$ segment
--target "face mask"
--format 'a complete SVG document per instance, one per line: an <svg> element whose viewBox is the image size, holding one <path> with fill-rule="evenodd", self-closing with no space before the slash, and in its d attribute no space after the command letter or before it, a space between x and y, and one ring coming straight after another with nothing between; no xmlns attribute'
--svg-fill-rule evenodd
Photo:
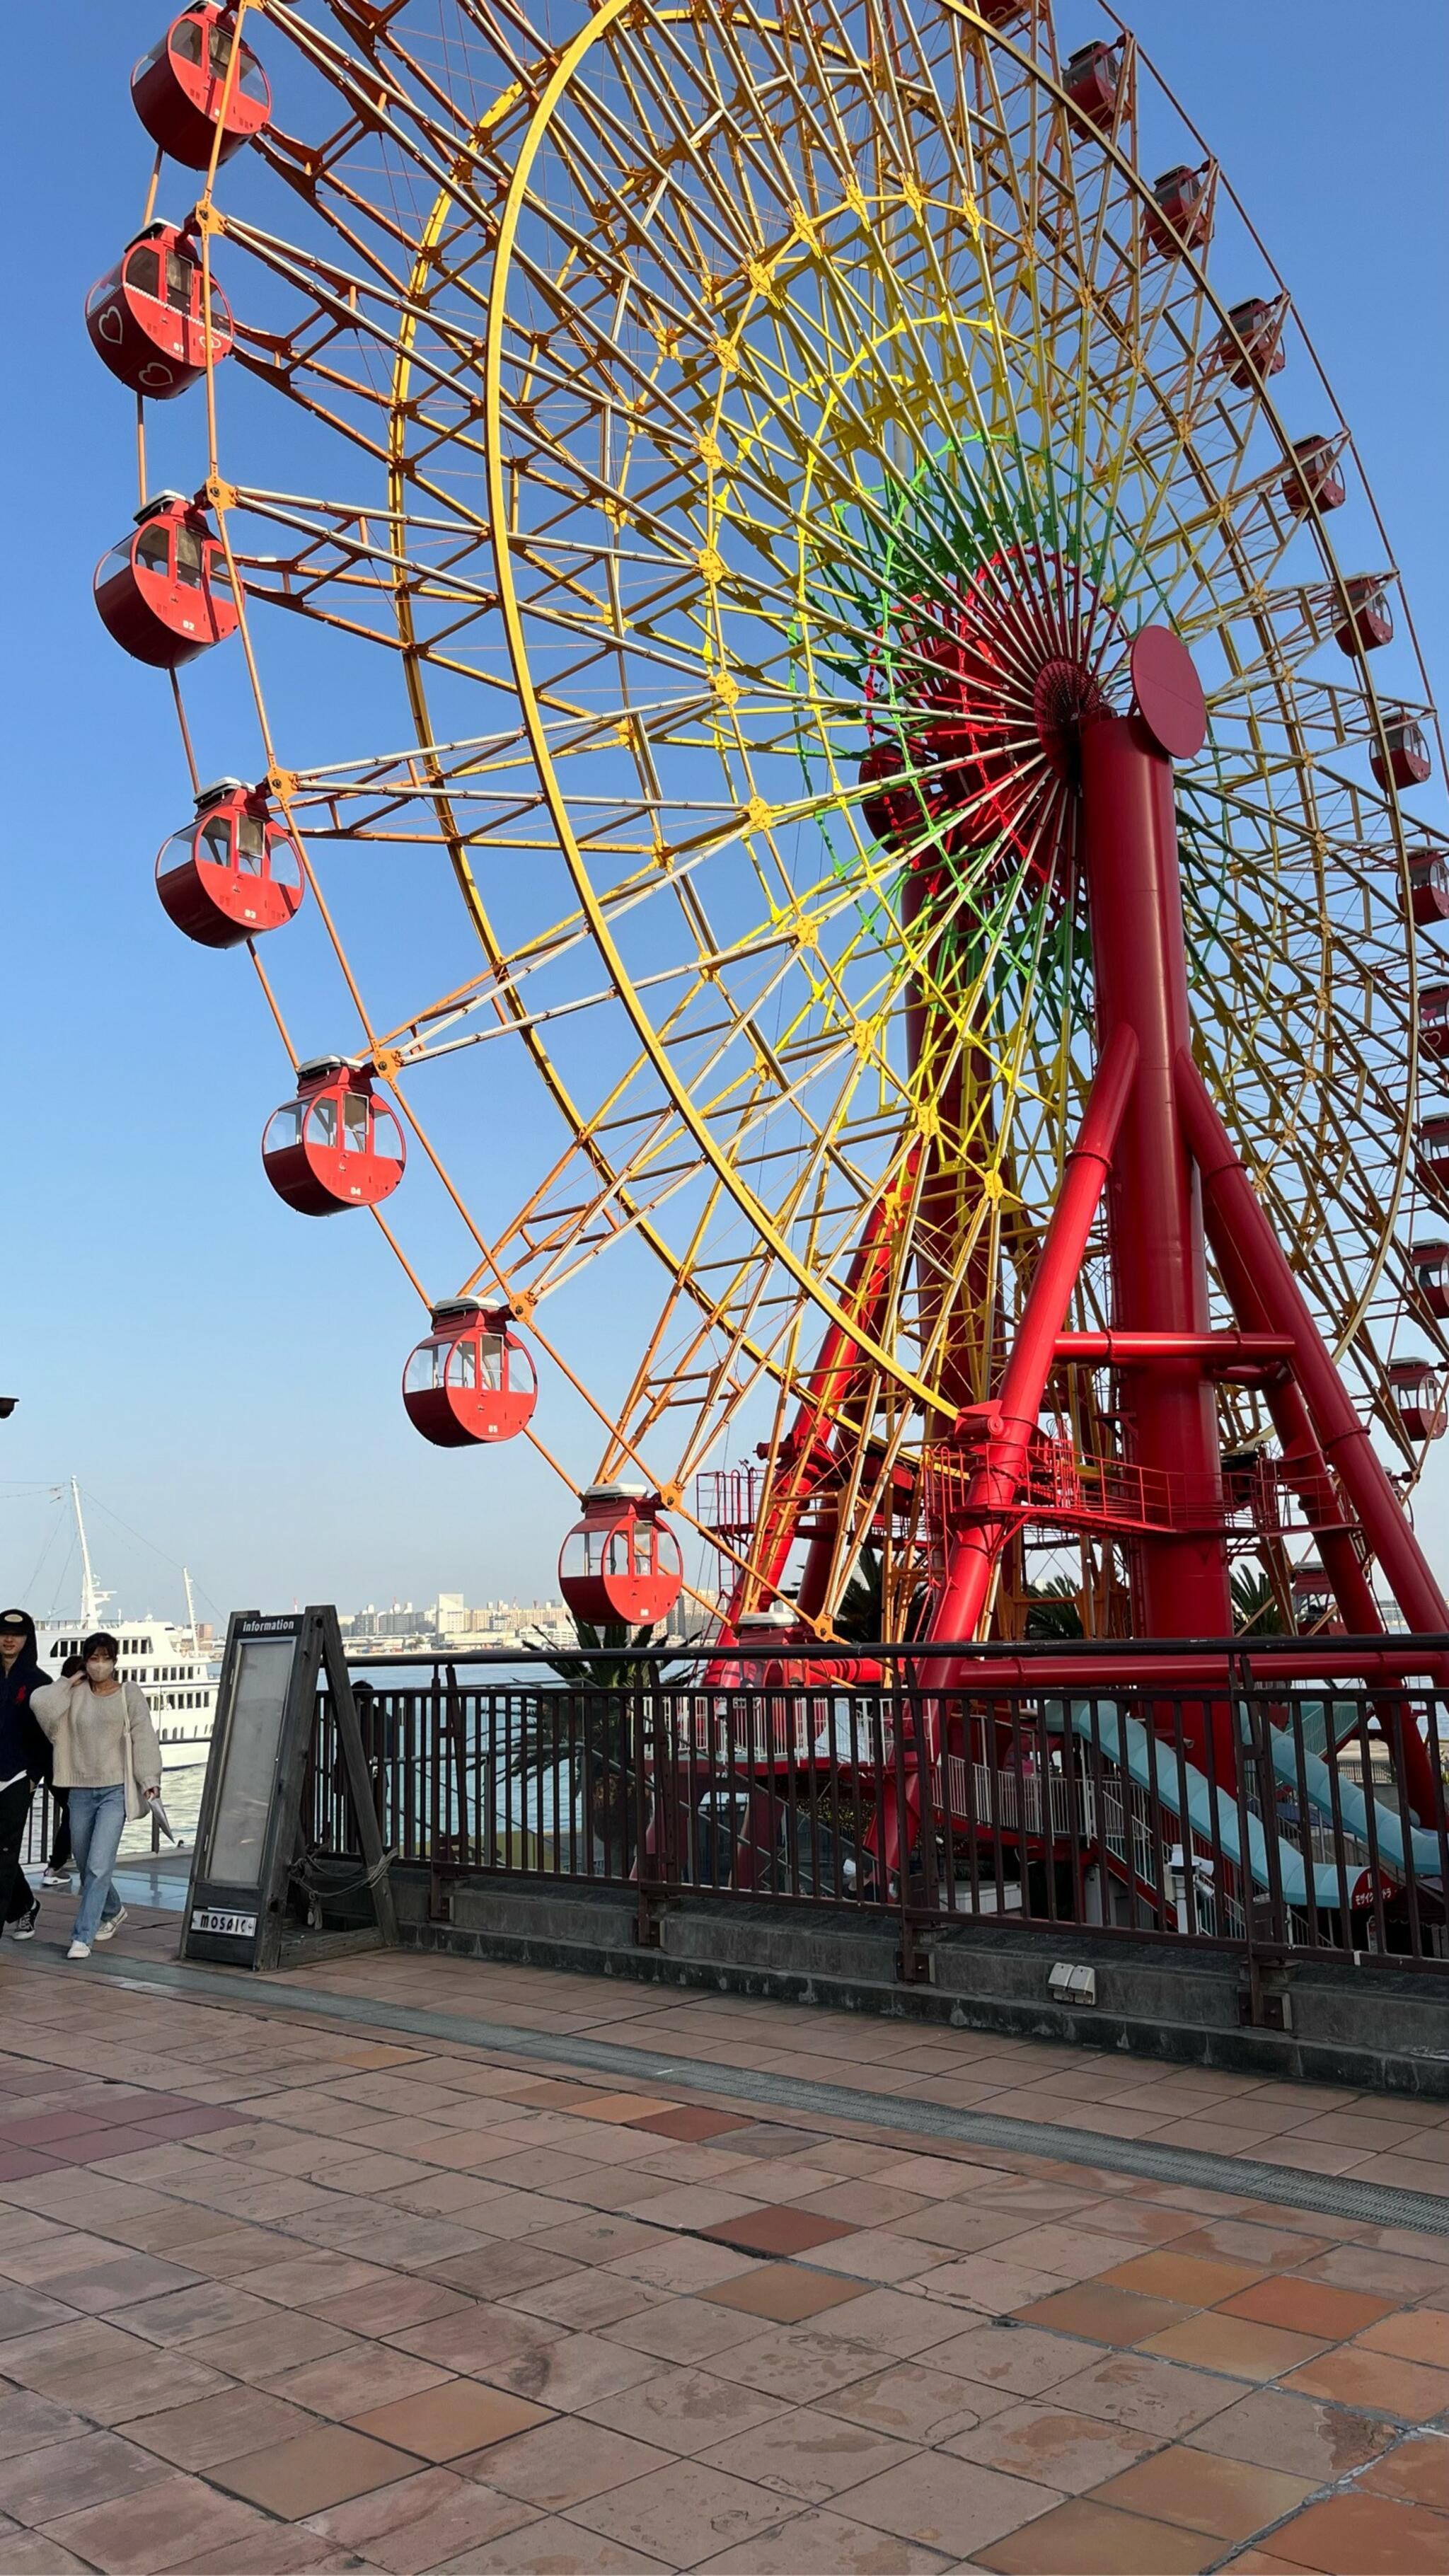
<svg viewBox="0 0 1449 2576"><path fill-rule="evenodd" d="M86 1669L88 1677L94 1681L104 1681L114 1677L116 1666L111 1658L103 1656L97 1656L87 1660Z"/></svg>

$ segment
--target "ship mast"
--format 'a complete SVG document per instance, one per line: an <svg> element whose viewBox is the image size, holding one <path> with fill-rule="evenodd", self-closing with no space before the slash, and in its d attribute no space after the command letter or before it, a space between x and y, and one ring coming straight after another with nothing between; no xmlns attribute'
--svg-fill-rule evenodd
<svg viewBox="0 0 1449 2576"><path fill-rule="evenodd" d="M81 1561L81 1585L80 1624L82 1635L94 1633L99 1616L101 1601L111 1596L98 1592L94 1579L83 1517L78 1481L73 1475L70 1481L70 1490Z"/></svg>
<svg viewBox="0 0 1449 2576"><path fill-rule="evenodd" d="M182 1571L188 1617L188 1624L193 1650L199 1651L192 1586L189 1569L183 1566Z"/></svg>

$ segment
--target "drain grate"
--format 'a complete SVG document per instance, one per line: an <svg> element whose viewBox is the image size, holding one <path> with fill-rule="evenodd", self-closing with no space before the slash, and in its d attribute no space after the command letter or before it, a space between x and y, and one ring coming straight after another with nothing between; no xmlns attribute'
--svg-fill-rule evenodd
<svg viewBox="0 0 1449 2576"><path fill-rule="evenodd" d="M1087 2165L1141 2179L1449 2237L1449 2199L1139 2139L1128 2140L1092 2131L952 2107L918 2098L864 2091L766 2072L724 2067L626 2045L552 2034L414 2006L348 1997L244 1974L138 1960L92 1958L88 1973L140 1992L171 1991L256 2011L389 2031L639 2083L707 2093L724 2099L945 2141L967 2149L1004 2151ZM27 1963L40 1968L46 1960L30 1950Z"/></svg>

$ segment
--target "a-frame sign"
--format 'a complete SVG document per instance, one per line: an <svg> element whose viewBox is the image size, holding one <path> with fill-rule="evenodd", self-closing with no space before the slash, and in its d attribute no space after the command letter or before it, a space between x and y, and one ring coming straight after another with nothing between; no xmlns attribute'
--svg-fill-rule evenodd
<svg viewBox="0 0 1449 2576"><path fill-rule="evenodd" d="M392 1895L354 1699L334 1607L311 1606L289 1614L233 1613L229 1623L181 1942L183 1958L261 1969L393 1943L397 1937ZM338 1778L354 1827L351 1856L308 1852L304 1831L303 1802L317 1729L318 1682L326 1671Z"/></svg>

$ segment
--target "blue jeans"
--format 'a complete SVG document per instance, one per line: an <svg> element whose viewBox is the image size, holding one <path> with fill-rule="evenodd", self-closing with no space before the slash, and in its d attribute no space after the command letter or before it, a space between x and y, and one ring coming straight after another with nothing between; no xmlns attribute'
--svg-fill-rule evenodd
<svg viewBox="0 0 1449 2576"><path fill-rule="evenodd" d="M74 1860L81 1874L81 1898L71 1938L91 1945L100 1919L114 1917L123 1909L112 1885L112 1874L126 1818L126 1798L123 1784L97 1788L73 1787L68 1794Z"/></svg>

